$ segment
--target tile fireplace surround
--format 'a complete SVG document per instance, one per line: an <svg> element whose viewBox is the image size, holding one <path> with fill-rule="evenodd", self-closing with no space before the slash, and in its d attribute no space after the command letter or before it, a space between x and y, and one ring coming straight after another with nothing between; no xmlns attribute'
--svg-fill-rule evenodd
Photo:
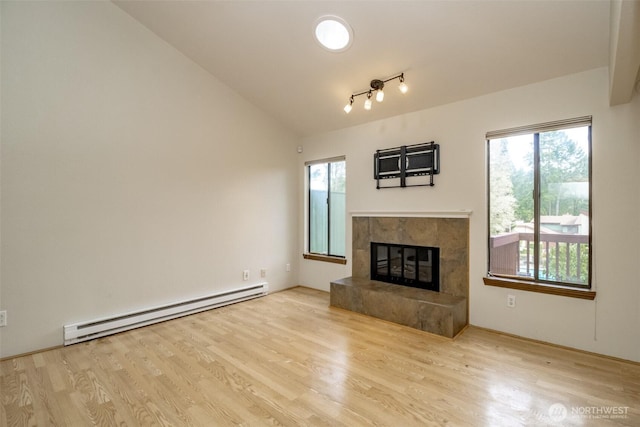
<svg viewBox="0 0 640 427"><path fill-rule="evenodd" d="M330 293L331 305L445 336L453 337L462 330L468 321L469 275L469 217L393 216L354 216L352 220L353 243L352 248L352 277L331 282ZM423 246L440 247L440 293L370 280L370 242L376 242Z"/></svg>

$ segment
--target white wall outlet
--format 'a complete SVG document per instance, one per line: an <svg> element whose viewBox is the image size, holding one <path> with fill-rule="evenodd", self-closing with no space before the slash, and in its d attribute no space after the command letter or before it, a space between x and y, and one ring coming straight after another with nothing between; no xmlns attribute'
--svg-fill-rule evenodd
<svg viewBox="0 0 640 427"><path fill-rule="evenodd" d="M244 270L243 273L243 279L244 281L248 281L250 277L250 270Z"/></svg>
<svg viewBox="0 0 640 427"><path fill-rule="evenodd" d="M7 325L7 314L6 310L2 310L1 312L0 310L0 327L8 326Z"/></svg>
<svg viewBox="0 0 640 427"><path fill-rule="evenodd" d="M286 266L286 272L290 272L291 270L291 264L287 263Z"/></svg>
<svg viewBox="0 0 640 427"><path fill-rule="evenodd" d="M515 308L516 306L516 296L514 295L507 295L507 307L511 308Z"/></svg>
<svg viewBox="0 0 640 427"><path fill-rule="evenodd" d="M261 278L265 278L267 275L267 271L266 269L262 269L261 268L260 273Z"/></svg>

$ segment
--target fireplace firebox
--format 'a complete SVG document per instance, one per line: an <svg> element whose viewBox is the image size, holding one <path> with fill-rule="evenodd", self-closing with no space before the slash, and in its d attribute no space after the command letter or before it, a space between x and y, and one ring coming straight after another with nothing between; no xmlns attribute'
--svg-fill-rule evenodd
<svg viewBox="0 0 640 427"><path fill-rule="evenodd" d="M433 247L417 246L371 242L371 279L439 292L440 288L439 279L439 248Z"/></svg>

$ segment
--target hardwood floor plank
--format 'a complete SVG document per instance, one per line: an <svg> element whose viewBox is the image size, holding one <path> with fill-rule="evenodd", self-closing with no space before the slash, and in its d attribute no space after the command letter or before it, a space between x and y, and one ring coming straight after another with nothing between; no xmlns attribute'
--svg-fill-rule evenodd
<svg viewBox="0 0 640 427"><path fill-rule="evenodd" d="M0 362L0 426L113 426L225 426L230 425L339 426L491 426L544 425L587 426L591 425L640 426L640 365L521 339L472 327L453 340L328 306L328 293L305 288L295 288L264 297L73 346L54 349ZM604 415L616 408L618 417Z"/></svg>

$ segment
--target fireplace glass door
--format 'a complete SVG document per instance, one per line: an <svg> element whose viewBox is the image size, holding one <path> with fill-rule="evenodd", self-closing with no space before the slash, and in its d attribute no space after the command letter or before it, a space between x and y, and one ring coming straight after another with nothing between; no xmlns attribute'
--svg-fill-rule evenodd
<svg viewBox="0 0 640 427"><path fill-rule="evenodd" d="M371 243L371 279L378 280L408 286L439 291L439 248L405 245L377 243Z"/></svg>

